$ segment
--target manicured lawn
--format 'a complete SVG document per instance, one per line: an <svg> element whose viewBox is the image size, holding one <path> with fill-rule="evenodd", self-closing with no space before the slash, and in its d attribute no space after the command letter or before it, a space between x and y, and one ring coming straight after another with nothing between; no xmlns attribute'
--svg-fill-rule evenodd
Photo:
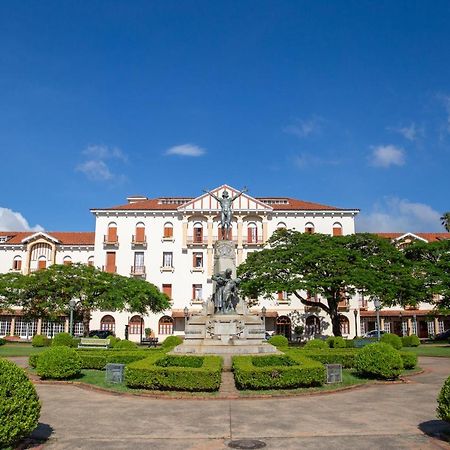
<svg viewBox="0 0 450 450"><path fill-rule="evenodd" d="M44 350L47 347L32 347L31 343L7 343L0 347L0 357L21 356L28 356L32 354L38 353Z"/></svg>
<svg viewBox="0 0 450 450"><path fill-rule="evenodd" d="M401 350L407 351L411 351L415 353L419 356L444 357L450 357L450 345L446 344L423 344L418 347L406 347Z"/></svg>

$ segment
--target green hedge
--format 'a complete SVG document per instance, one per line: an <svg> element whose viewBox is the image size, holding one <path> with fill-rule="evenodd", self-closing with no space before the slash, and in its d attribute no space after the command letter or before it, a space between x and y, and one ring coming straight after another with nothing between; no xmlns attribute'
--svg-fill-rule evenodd
<svg viewBox="0 0 450 450"><path fill-rule="evenodd" d="M328 343L324 340L320 339L312 339L305 344L304 348L307 349L325 349L329 348L329 347Z"/></svg>
<svg viewBox="0 0 450 450"><path fill-rule="evenodd" d="M1 338L0 339L0 346L5 345L7 341L5 339Z"/></svg>
<svg viewBox="0 0 450 450"><path fill-rule="evenodd" d="M398 335L391 333L386 333L381 336L380 341L380 342L385 343L391 345L394 349L399 350L402 348L403 344L402 345L402 340Z"/></svg>
<svg viewBox="0 0 450 450"><path fill-rule="evenodd" d="M441 419L450 422L450 377L448 377L445 382L439 393L437 400L438 404L437 411L437 416Z"/></svg>
<svg viewBox="0 0 450 450"><path fill-rule="evenodd" d="M288 347L288 340L285 336L281 335L273 335L275 336L271 336L268 340L268 343L278 348L283 348Z"/></svg>
<svg viewBox="0 0 450 450"><path fill-rule="evenodd" d="M200 357L192 356L172 356L171 363L172 365L164 367L157 365L158 360L152 357L129 364L125 369L125 382L128 387L158 390L197 391L215 391L219 389L221 380L222 357L216 356L204 356ZM201 358L203 361L201 367L186 367L186 365L193 364L185 361L189 358ZM174 359L180 358L179 365L184 361L185 366L176 366Z"/></svg>
<svg viewBox="0 0 450 450"><path fill-rule="evenodd" d="M286 354L293 356L297 355L306 357L324 364L341 364L345 368L350 368L354 367L356 355L359 353L359 349L352 348L322 349L292 349L287 351Z"/></svg>
<svg viewBox="0 0 450 450"><path fill-rule="evenodd" d="M363 348L359 351L355 360L355 369L360 375L379 379L395 379L403 372L403 361L400 353L389 344L383 343L374 343Z"/></svg>
<svg viewBox="0 0 450 450"><path fill-rule="evenodd" d="M36 335L34 335L32 339L32 346L35 347L46 347L50 346L51 342L51 341L47 336L38 334Z"/></svg>
<svg viewBox="0 0 450 450"><path fill-rule="evenodd" d="M136 349L138 348L137 344L131 341L127 340L118 340L120 341L116 341L112 346L114 350L131 350Z"/></svg>
<svg viewBox="0 0 450 450"><path fill-rule="evenodd" d="M57 334L53 337L51 345L54 346L58 346L75 347L76 345L74 339L70 334L65 332L62 332Z"/></svg>
<svg viewBox="0 0 450 450"><path fill-rule="evenodd" d="M403 347L416 347L420 345L420 340L417 335L413 335L415 334L408 336L404 336L401 338L402 340Z"/></svg>
<svg viewBox="0 0 450 450"><path fill-rule="evenodd" d="M346 341L343 337L339 336L329 336L326 340L326 342L330 348L347 348L347 345Z"/></svg>
<svg viewBox="0 0 450 450"><path fill-rule="evenodd" d="M287 355L266 355L264 356L260 356L252 358L252 362L255 367L260 367L281 366L288 366L297 365L296 361Z"/></svg>
<svg viewBox="0 0 450 450"><path fill-rule="evenodd" d="M56 346L42 352L37 361L36 368L36 372L41 378L58 379L67 379L75 377L80 373L81 367L81 362L77 353L74 349L63 346Z"/></svg>
<svg viewBox="0 0 450 450"><path fill-rule="evenodd" d="M417 354L410 351L402 351L400 352L399 352L403 362L404 369L413 369L417 366L418 358Z"/></svg>
<svg viewBox="0 0 450 450"><path fill-rule="evenodd" d="M199 368L203 365L204 361L203 357L199 356L186 356L182 355L178 356L172 355L166 355L166 356L156 361L156 365L160 367L182 367Z"/></svg>
<svg viewBox="0 0 450 450"><path fill-rule="evenodd" d="M259 367L259 363L255 362L259 358L269 358L266 356L237 356L233 357L233 369L236 386L240 389L279 389L318 386L322 385L326 379L326 371L324 366L320 363L297 354L296 356L292 357L296 364L294 365L270 365Z"/></svg>
<svg viewBox="0 0 450 450"><path fill-rule="evenodd" d="M161 347L164 349L169 350L179 345L183 342L183 339L181 337L174 335L173 336L169 336L162 342Z"/></svg>

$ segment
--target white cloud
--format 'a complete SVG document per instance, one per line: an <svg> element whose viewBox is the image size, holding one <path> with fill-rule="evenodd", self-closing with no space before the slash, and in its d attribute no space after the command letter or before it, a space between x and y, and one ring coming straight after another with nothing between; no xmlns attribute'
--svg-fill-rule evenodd
<svg viewBox="0 0 450 450"><path fill-rule="evenodd" d="M126 154L119 148L115 147L110 148L110 147L103 145L89 145L82 153L87 156L94 160L118 159L127 162L128 158Z"/></svg>
<svg viewBox="0 0 450 450"><path fill-rule="evenodd" d="M316 133L320 132L323 121L323 119L314 115L312 118L303 120L302 119L298 119L292 124L285 127L283 131L287 133L292 134L300 138L304 138Z"/></svg>
<svg viewBox="0 0 450 450"><path fill-rule="evenodd" d="M400 199L396 197L386 197L382 201L377 203L373 206L372 210L366 213L362 212L356 219L357 231L384 232L428 232L441 231L440 213L427 204L411 202L406 199Z"/></svg>
<svg viewBox="0 0 450 450"><path fill-rule="evenodd" d="M418 127L414 122L409 125L409 126L400 127L394 128L396 127L389 127L388 129L395 132L400 134L401 135L406 139L410 141L414 141L418 139L420 137L424 135L424 131L423 127Z"/></svg>
<svg viewBox="0 0 450 450"><path fill-rule="evenodd" d="M387 145L383 146L373 147L371 158L371 165L376 167L387 168L394 165L401 166L405 164L405 153L403 149L399 147L392 145Z"/></svg>
<svg viewBox="0 0 450 450"><path fill-rule="evenodd" d="M340 164L340 161L335 159L328 159L315 156L308 153L301 153L294 158L294 162L298 167L302 169L308 167L315 166L332 165L336 165Z"/></svg>
<svg viewBox="0 0 450 450"><path fill-rule="evenodd" d="M206 152L204 149L196 145L190 144L184 144L182 145L174 146L165 151L165 155L174 155L194 157L199 157L205 154Z"/></svg>
<svg viewBox="0 0 450 450"><path fill-rule="evenodd" d="M0 207L0 231L44 231L43 227L39 225L35 225L34 227L30 227L28 222L21 213L13 211L11 209Z"/></svg>
<svg viewBox="0 0 450 450"><path fill-rule="evenodd" d="M76 170L85 174L90 180L99 181L104 181L109 180L114 177L112 173L105 162L100 160L96 161L97 160L89 160L81 164L76 167Z"/></svg>

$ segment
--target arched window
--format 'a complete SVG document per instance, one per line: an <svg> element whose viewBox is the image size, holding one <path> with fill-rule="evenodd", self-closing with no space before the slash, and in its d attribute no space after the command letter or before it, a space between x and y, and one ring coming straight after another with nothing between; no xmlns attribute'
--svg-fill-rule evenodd
<svg viewBox="0 0 450 450"><path fill-rule="evenodd" d="M111 244L117 243L118 239L117 238L117 225L115 222L111 222L108 224L108 228L107 235L105 238L106 243Z"/></svg>
<svg viewBox="0 0 450 450"><path fill-rule="evenodd" d="M158 327L158 333L161 335L169 335L173 334L173 321L172 317L168 316L164 316L159 320Z"/></svg>
<svg viewBox="0 0 450 450"><path fill-rule="evenodd" d="M133 242L137 244L142 244L146 242L145 230L145 226L144 223L140 222L136 224L135 232L135 236L134 237Z"/></svg>
<svg viewBox="0 0 450 450"><path fill-rule="evenodd" d="M333 236L342 236L342 226L339 222L335 222L333 225L333 232L332 230Z"/></svg>
<svg viewBox="0 0 450 450"><path fill-rule="evenodd" d="M164 232L163 237L168 239L173 238L173 224L170 222L166 222L164 225Z"/></svg>
<svg viewBox="0 0 450 450"><path fill-rule="evenodd" d="M346 316L342 315L339 315L340 330L342 335L348 335L350 332L350 325L349 320Z"/></svg>
<svg viewBox="0 0 450 450"><path fill-rule="evenodd" d="M89 257L87 262L88 266L93 266L94 264L94 258L95 257L91 256Z"/></svg>
<svg viewBox="0 0 450 450"><path fill-rule="evenodd" d="M112 332L113 334L115 331L115 320L113 316L109 315L104 315L106 316L103 316L100 322L100 329L103 330L107 330Z"/></svg>
<svg viewBox="0 0 450 450"><path fill-rule="evenodd" d="M248 224L247 231L247 242L250 243L257 243L258 241L258 233L257 226L255 222L251 222Z"/></svg>
<svg viewBox="0 0 450 450"><path fill-rule="evenodd" d="M195 224L194 222L193 232L194 230L193 241L195 243L202 243L203 241L203 226L201 222L196 222Z"/></svg>
<svg viewBox="0 0 450 450"><path fill-rule="evenodd" d="M22 257L20 256L15 256L13 260L13 265L12 269L18 271L20 271L22 268Z"/></svg>
<svg viewBox="0 0 450 450"><path fill-rule="evenodd" d="M71 265L72 263L72 258L69 256L65 256L63 260L63 264L66 265Z"/></svg>
<svg viewBox="0 0 450 450"><path fill-rule="evenodd" d="M277 228L278 230L281 229L286 229L287 227L285 223L284 222L280 222L277 224Z"/></svg>
<svg viewBox="0 0 450 450"><path fill-rule="evenodd" d="M38 270L41 270L46 269L47 265L47 258L44 256L40 256L38 259Z"/></svg>
<svg viewBox="0 0 450 450"><path fill-rule="evenodd" d="M279 316L276 321L276 334L280 335L284 335L289 341L291 337L291 321L289 317L285 316Z"/></svg>
<svg viewBox="0 0 450 450"><path fill-rule="evenodd" d="M316 316L315 315L311 315L306 319L305 324L305 334L308 336L313 336L317 335L321 333L320 319Z"/></svg>
<svg viewBox="0 0 450 450"><path fill-rule="evenodd" d="M136 315L130 318L128 325L128 330L129 334L142 334L144 331L144 321L142 317L138 315Z"/></svg>
<svg viewBox="0 0 450 450"><path fill-rule="evenodd" d="M314 224L311 222L307 222L305 226L305 233L308 234L313 234L315 230L314 229Z"/></svg>

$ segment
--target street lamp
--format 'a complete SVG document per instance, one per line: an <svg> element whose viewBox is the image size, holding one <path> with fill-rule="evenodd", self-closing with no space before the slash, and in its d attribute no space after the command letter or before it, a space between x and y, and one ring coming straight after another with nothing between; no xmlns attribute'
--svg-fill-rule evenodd
<svg viewBox="0 0 450 450"><path fill-rule="evenodd" d="M373 297L374 305L376 310L377 328L377 338L379 342L380 340L380 318L379 313L381 305L381 302L379 298L375 296Z"/></svg>
<svg viewBox="0 0 450 450"><path fill-rule="evenodd" d="M357 324L358 310L356 309L354 309L355 326L355 339L358 335L358 328Z"/></svg>
<svg viewBox="0 0 450 450"><path fill-rule="evenodd" d="M264 334L266 331L266 316L267 310L265 306L263 306L261 310L261 313L263 322Z"/></svg>
<svg viewBox="0 0 450 450"><path fill-rule="evenodd" d="M69 333L72 337L73 335L73 317L74 309L77 303L78 302L74 299L71 299L69 302L70 317L69 324Z"/></svg>
<svg viewBox="0 0 450 450"><path fill-rule="evenodd" d="M185 333L186 331L186 326L189 319L189 310L187 306L186 305L183 311L184 312L185 324Z"/></svg>

